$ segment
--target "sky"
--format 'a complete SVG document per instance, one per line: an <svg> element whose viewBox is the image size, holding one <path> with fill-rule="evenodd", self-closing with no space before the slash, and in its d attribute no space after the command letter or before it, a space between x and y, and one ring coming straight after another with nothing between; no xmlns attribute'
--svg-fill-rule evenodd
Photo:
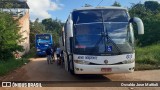
<svg viewBox="0 0 160 90"><path fill-rule="evenodd" d="M63 22L65 22L70 12L72 12L73 9L79 8L85 5L85 4L89 4L95 7L99 4L99 6L111 6L115 1L119 2L122 6L122 7L126 7L126 8L131 6L133 2L134 3L140 3L138 2L144 3L144 1L149 1L147 0L102 0L104 1L100 0L27 0L27 2L30 8L30 17L31 21L33 21L37 18L39 18L39 20L42 20L46 18L58 19L62 21ZM160 0L151 0L154 1L158 1L160 4Z"/></svg>

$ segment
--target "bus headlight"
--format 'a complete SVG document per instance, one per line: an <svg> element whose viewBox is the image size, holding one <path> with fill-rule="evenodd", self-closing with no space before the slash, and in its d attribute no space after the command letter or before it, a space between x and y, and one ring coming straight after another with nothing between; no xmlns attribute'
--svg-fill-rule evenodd
<svg viewBox="0 0 160 90"><path fill-rule="evenodd" d="M126 60L121 62L124 64L127 64L132 63L136 60Z"/></svg>
<svg viewBox="0 0 160 90"><path fill-rule="evenodd" d="M37 51L42 51L39 49L37 49Z"/></svg>
<svg viewBox="0 0 160 90"><path fill-rule="evenodd" d="M91 62L88 61L80 60L74 60L75 63L79 64L83 64L87 65Z"/></svg>

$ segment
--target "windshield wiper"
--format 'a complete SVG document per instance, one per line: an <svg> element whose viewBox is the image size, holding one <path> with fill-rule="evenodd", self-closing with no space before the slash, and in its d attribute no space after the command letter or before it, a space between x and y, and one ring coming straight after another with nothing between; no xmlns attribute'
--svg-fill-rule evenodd
<svg viewBox="0 0 160 90"><path fill-rule="evenodd" d="M107 35L106 34L107 39L107 43L109 41L112 43L119 53L119 55L122 54L121 50L119 48L113 40Z"/></svg>
<svg viewBox="0 0 160 90"><path fill-rule="evenodd" d="M109 37L107 29L104 28L106 28L104 22L104 20L103 11L101 12L102 14L102 18L104 33L105 31L104 35L101 35L107 38L107 42L109 41L115 46L113 47L117 47L116 48L119 53L119 55L122 54L121 50L120 50L114 41ZM105 40L105 51L106 49L106 38Z"/></svg>

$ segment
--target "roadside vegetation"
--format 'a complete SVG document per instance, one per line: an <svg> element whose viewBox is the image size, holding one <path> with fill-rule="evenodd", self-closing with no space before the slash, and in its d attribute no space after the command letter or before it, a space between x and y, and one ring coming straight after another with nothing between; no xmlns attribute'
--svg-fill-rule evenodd
<svg viewBox="0 0 160 90"><path fill-rule="evenodd" d="M20 67L26 63L30 62L29 61L29 60L25 58L20 58L22 59L10 59L6 62L7 61L0 61L0 76L2 76L18 68L19 67Z"/></svg>
<svg viewBox="0 0 160 90"><path fill-rule="evenodd" d="M30 21L30 41L31 47L34 47L35 45L35 35L38 34L48 33L52 34L52 38L53 38L54 45L56 45L60 42L58 41L61 34L61 32L63 24L60 20L56 19L49 18L43 19L41 22L38 18L34 21Z"/></svg>
<svg viewBox="0 0 160 90"><path fill-rule="evenodd" d="M160 21L160 3L159 3L156 1L146 1L142 4L141 2L136 4L132 4L132 5L129 9L130 16L133 17L137 17L141 18L144 24L145 35L138 35L137 32L135 24L134 26L135 35L136 43L136 63L135 70L147 70L156 69L160 69L160 27L159 29ZM121 6L121 4L115 1L115 3L111 6Z"/></svg>
<svg viewBox="0 0 160 90"><path fill-rule="evenodd" d="M34 57L36 56L35 52L35 48L32 48L27 54L23 56L19 59L12 58L11 60L11 58L6 61L4 61L0 60L0 76L6 75L8 73L14 70L19 68L20 67L21 67L26 64L29 63L30 59L29 61L29 58Z"/></svg>
<svg viewBox="0 0 160 90"><path fill-rule="evenodd" d="M19 25L18 24L18 18L17 20L13 19L12 15L9 14L11 13L5 13L0 11L0 39L0 76L4 75L11 71L16 69L16 68L20 67L26 63L30 62L29 61L28 59L35 56L35 35L37 34L46 33L50 33L53 35L54 45L58 44L58 41L61 33L62 27L65 24L61 22L61 21L57 19L48 18L41 20L40 22L38 18L34 21L30 21L30 39L31 49L29 53L25 55L20 59L15 59L14 55L13 57L13 52L16 51L23 51L23 47L17 44L17 42L23 42L24 38L19 34L18 33L20 29ZM160 27L159 29L160 21L160 4L156 1L146 1L142 4L143 3L132 4L132 6L128 8L130 13L131 17L137 17L141 18L144 24L145 31L145 35L137 35L136 27L135 29L136 49L136 70L140 70L159 69L160 67ZM121 4L117 2L116 2L111 6L121 6ZM89 7L93 5L91 5L86 5L86 7Z"/></svg>
<svg viewBox="0 0 160 90"><path fill-rule="evenodd" d="M36 57L35 42L35 36L36 34L51 33L53 37L54 43L55 45L59 43L58 42L60 34L63 24L60 20L56 19L48 18L41 21L39 21L38 17L34 22L30 21L30 47L31 47L30 51L19 59L15 59L14 53L17 52L22 52L24 51L23 46L22 46L17 43L24 42L22 41L26 39L21 37L23 36L19 33L21 27L19 27L19 21L18 23L19 17L18 19L14 19L12 16L12 13L2 12L0 9L0 34L1 32L0 37L0 76L6 75L8 73L24 65L29 62L29 58ZM13 3L7 3L11 6L7 6L8 10L9 9L11 8L12 4Z"/></svg>
<svg viewBox="0 0 160 90"><path fill-rule="evenodd" d="M160 69L160 44L153 44L155 45L151 45L144 47L137 47L136 50L136 70L147 70L156 69Z"/></svg>
<svg viewBox="0 0 160 90"><path fill-rule="evenodd" d="M8 13L0 12L0 61L6 61L10 59L13 59L14 58L13 53L14 52L19 51L23 51L23 47L18 44L19 43L24 41L22 40L26 39L21 37L23 36L18 33L20 30L19 24L18 23L18 19L13 19L13 18L10 13Z"/></svg>
<svg viewBox="0 0 160 90"><path fill-rule="evenodd" d="M160 21L160 3L159 3L155 1L147 1L143 3L145 4L140 3L136 4L134 4L130 7L129 12L132 18L133 17L140 17L142 20L144 24L145 35L138 35L136 29L137 28L133 28L135 29L136 47L136 63L135 70L147 70L156 69L160 69L160 27L159 29Z"/></svg>
<svg viewBox="0 0 160 90"><path fill-rule="evenodd" d="M6 13L5 11L5 13L0 11L0 76L3 75L4 75L10 71L11 71L20 66L24 63L23 62L26 62L27 61L23 58L19 60L15 60L15 58L13 54L13 52L22 51L23 51L23 47L18 44L18 43L23 42L24 38L22 38L22 36L18 33L20 29L18 22L18 19L13 19L12 15L10 13ZM24 61L22 62L20 61Z"/></svg>

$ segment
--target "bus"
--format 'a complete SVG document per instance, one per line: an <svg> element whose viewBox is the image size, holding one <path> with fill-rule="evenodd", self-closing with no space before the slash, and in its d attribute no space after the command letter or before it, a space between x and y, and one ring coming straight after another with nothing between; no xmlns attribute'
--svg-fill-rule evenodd
<svg viewBox="0 0 160 90"><path fill-rule="evenodd" d="M136 26L138 31L138 34L144 34L144 27L143 23L141 19L137 17L130 18L129 14L126 8L120 7L82 7L84 8L75 9L70 13L68 18L62 30L61 43L61 47L63 51L64 55L64 68L72 74L98 74L119 73L129 73L134 71L135 67L135 54L134 37L134 33L132 23L135 23Z"/></svg>
<svg viewBox="0 0 160 90"><path fill-rule="evenodd" d="M37 53L36 51L37 56L45 56L46 54L45 50L46 50L48 46L52 47L53 45L52 35L50 34L36 34L35 39L35 44L36 42L35 46L36 44L36 49Z"/></svg>

